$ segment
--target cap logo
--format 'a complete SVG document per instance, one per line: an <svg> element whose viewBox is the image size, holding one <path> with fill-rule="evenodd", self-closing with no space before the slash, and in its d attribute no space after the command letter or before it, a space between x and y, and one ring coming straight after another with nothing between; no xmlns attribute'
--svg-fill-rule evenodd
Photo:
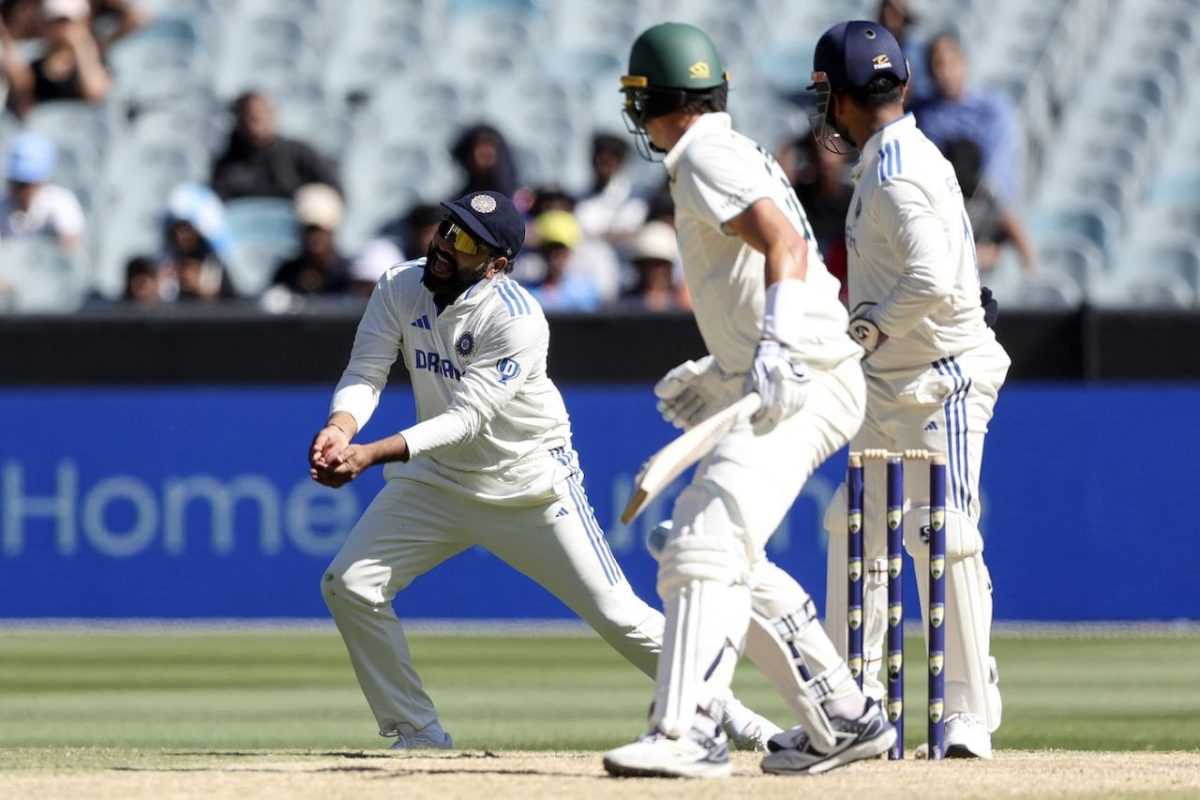
<svg viewBox="0 0 1200 800"><path fill-rule="evenodd" d="M688 69L690 77L696 79L709 78L711 75L710 65L704 61L698 61L691 65Z"/></svg>
<svg viewBox="0 0 1200 800"><path fill-rule="evenodd" d="M470 206L474 211L485 214L491 213L495 211L497 207L497 201L492 196L484 194L479 194L470 199Z"/></svg>
<svg viewBox="0 0 1200 800"><path fill-rule="evenodd" d="M893 65L888 54L878 54L872 59L874 68L876 70L893 68Z"/></svg>

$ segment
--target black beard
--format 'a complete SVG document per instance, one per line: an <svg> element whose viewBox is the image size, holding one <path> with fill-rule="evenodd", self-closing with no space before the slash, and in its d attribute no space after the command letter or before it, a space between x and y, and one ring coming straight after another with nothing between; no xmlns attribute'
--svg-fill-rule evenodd
<svg viewBox="0 0 1200 800"><path fill-rule="evenodd" d="M441 278L432 273L431 266L438 252L435 245L431 244L428 250L421 280L423 285L432 293L436 301L443 305L448 305L482 278L488 267L488 262L484 263L476 272L472 273L460 269L453 260L448 261L453 268L452 274L445 278Z"/></svg>

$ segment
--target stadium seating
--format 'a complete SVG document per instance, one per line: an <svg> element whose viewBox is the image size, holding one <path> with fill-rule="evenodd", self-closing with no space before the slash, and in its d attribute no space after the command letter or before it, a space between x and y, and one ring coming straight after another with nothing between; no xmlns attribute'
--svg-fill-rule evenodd
<svg viewBox="0 0 1200 800"><path fill-rule="evenodd" d="M299 239L292 202L274 198L241 198L226 202L226 219L235 243L235 257L229 267L231 279L239 292L248 296L255 296L269 286L275 268L279 262L294 255L299 248Z"/></svg>
<svg viewBox="0 0 1200 800"><path fill-rule="evenodd" d="M82 261L66 256L53 239L42 237L17 238L0 241L0 283L5 285L0 290L0 310L11 310L26 313L54 313L74 310L80 306L87 290L88 281Z"/></svg>
<svg viewBox="0 0 1200 800"><path fill-rule="evenodd" d="M462 125L487 120L505 132L526 183L553 182L580 192L589 178L588 138L594 130L622 131L617 83L636 32L663 18L694 22L712 33L733 76L730 106L740 128L771 147L807 128L807 109L791 101L804 98L814 41L827 26L841 19L874 15L874 0L833 0L819 4L775 0L367 0L140 0L155 16L148 26L115 46L108 56L117 81L110 101L98 110L68 103L40 107L25 124L52 136L62 149L58 180L78 193L89 215L93 282L104 294L115 294L127 256L156 249L161 206L170 187L183 180L203 180L228 128L227 103L243 90L263 87L275 97L284 134L301 137L340 161L348 202L340 243L350 253L413 201L445 198L461 181L448 149ZM1027 221L1046 269L1027 289L1018 271L1001 275L1011 286L1008 303L1138 302L1195 303L1200 244L1200 92L1190 88L1190 70L1200 55L1200 4L1192 0L1009 0L1001 6L977 0L923 0L923 33L954 28L964 37L974 80L1011 93L1025 128ZM245 240L234 277L243 292L261 289L278 253L294 244L294 231L251 225L260 209L229 210ZM649 188L662 181L661 167L635 162L633 176ZM0 123L0 148L16 127L8 117Z"/></svg>

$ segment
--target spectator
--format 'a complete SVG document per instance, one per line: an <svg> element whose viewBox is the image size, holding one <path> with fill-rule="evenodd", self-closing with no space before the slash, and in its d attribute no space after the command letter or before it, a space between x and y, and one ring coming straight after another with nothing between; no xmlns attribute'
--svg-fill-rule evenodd
<svg viewBox="0 0 1200 800"><path fill-rule="evenodd" d="M623 298L621 306L654 312L681 310L690 310L691 304L686 285L676 279L680 259L675 231L669 224L659 221L651 221L644 226L633 239L632 262L638 277L636 286Z"/></svg>
<svg viewBox="0 0 1200 800"><path fill-rule="evenodd" d="M124 289L121 296L122 301L142 307L147 307L158 304L161 300L160 273L153 260L144 256L138 256L129 260L126 265Z"/></svg>
<svg viewBox="0 0 1200 800"><path fill-rule="evenodd" d="M905 97L906 105L911 106L928 100L933 89L927 63L927 43L916 31L916 27L920 20L920 12L918 0L881 0L876 20L886 28L897 40L906 59L909 63L909 80Z"/></svg>
<svg viewBox="0 0 1200 800"><path fill-rule="evenodd" d="M302 186L315 183L331 186L340 193L336 165L305 143L278 135L275 107L266 95L253 90L239 97L232 107L237 118L226 149L213 166L211 183L214 190L225 201L241 197L275 197L291 199Z"/></svg>
<svg viewBox="0 0 1200 800"><path fill-rule="evenodd" d="M519 185L515 163L506 140L498 129L486 123L479 123L464 130L451 148L451 154L454 160L466 173L466 181L454 196L458 196L478 191L496 191L510 198L514 197Z"/></svg>
<svg viewBox="0 0 1200 800"><path fill-rule="evenodd" d="M169 195L163 221L163 247L158 264L158 283L163 300L208 303L234 298L235 294L227 269L232 250L232 240L225 220L224 209L218 197L207 187L197 183L185 183L176 187Z"/></svg>
<svg viewBox="0 0 1200 800"><path fill-rule="evenodd" d="M69 189L49 182L54 172L57 155L55 144L44 135L27 130L13 137L7 167L8 195L0 201L0 239L28 236L48 236L56 238L66 253L75 254L81 250L85 231L85 216L77 198Z"/></svg>
<svg viewBox="0 0 1200 800"><path fill-rule="evenodd" d="M91 0L93 24L93 32L102 51L106 51L114 43L144 26L149 20L150 15L128 0Z"/></svg>
<svg viewBox="0 0 1200 800"><path fill-rule="evenodd" d="M967 83L967 59L956 36L945 33L937 36L929 43L927 54L929 70L935 90L933 97L913 109L918 127L941 150L954 139L967 139L973 141L981 151L985 180L1006 204L1015 205L1020 202L1019 178L1021 170L1021 145L1016 113L1011 101L1000 92L976 90Z"/></svg>
<svg viewBox="0 0 1200 800"><path fill-rule="evenodd" d="M440 206L422 202L414 205L401 217L390 222L381 227L377 238L388 239L397 249L399 259L406 260L418 258L426 254L435 235L438 226L445 215L445 211Z"/></svg>
<svg viewBox="0 0 1200 800"><path fill-rule="evenodd" d="M538 239L538 250L545 266L543 278L539 284L529 290L546 311L596 311L600 305L600 296L591 280L574 269L576 262L573 257L573 249L582 241L582 232L572 213L561 210L545 211L535 221L535 229Z"/></svg>
<svg viewBox="0 0 1200 800"><path fill-rule="evenodd" d="M148 20L149 16L146 12L127 0L90 0L93 33L100 48L103 52L117 40L141 28ZM0 19L7 27L13 38L17 40L39 38L43 35L44 28L42 7L44 0L4 0L0 5Z"/></svg>
<svg viewBox="0 0 1200 800"><path fill-rule="evenodd" d="M424 203L417 203L401 218L388 223L381 227L377 236L364 244L362 249L350 266L351 293L364 297L369 297L380 277L393 265L426 255L445 212L440 206Z"/></svg>
<svg viewBox="0 0 1200 800"><path fill-rule="evenodd" d="M42 7L46 52L31 63L26 63L12 42L6 28L0 34L0 43L4 48L4 73L10 89L7 101L8 108L19 117L25 117L39 103L63 100L81 100L91 103L100 103L105 99L112 85L112 79L100 56L100 49L89 27L89 8L87 0L44 0Z"/></svg>
<svg viewBox="0 0 1200 800"><path fill-rule="evenodd" d="M796 159L794 173L794 188L809 221L827 270L842 283L841 297L844 303L847 293L846 267L847 261L845 226L854 188L846 177L850 159L845 155L836 153L819 145L812 134L808 133L795 141Z"/></svg>
<svg viewBox="0 0 1200 800"><path fill-rule="evenodd" d="M273 284L284 287L294 295L334 295L346 293L350 286L350 263L336 249L336 232L342 220L343 206L338 193L329 185L311 184L300 188L296 195L296 215L301 234L301 250L297 256L282 263L275 273Z"/></svg>
<svg viewBox="0 0 1200 800"><path fill-rule="evenodd" d="M629 149L627 139L604 133L597 133L592 140L592 185L590 193L579 200L575 209L576 217L585 236L604 239L614 246L629 242L646 221L648 208L646 200L637 194L624 168Z"/></svg>
<svg viewBox="0 0 1200 800"><path fill-rule="evenodd" d="M1037 259L1023 220L994 194L982 179L982 159L978 146L970 140L959 139L949 142L942 152L953 167L964 197L964 204L973 230L977 261L981 273L987 274L998 265L1002 246L1011 243L1016 250L1024 272L1030 276L1037 273Z"/></svg>

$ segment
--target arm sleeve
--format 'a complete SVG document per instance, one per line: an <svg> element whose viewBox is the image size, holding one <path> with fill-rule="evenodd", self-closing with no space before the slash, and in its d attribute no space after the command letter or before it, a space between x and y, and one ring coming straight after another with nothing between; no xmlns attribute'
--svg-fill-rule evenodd
<svg viewBox="0 0 1200 800"><path fill-rule="evenodd" d="M402 329L399 323L398 300L394 275L388 275L383 278L373 291L357 330L349 362L335 390L329 414L339 411L347 412L353 417L359 430L366 426L375 409L402 344Z"/></svg>
<svg viewBox="0 0 1200 800"><path fill-rule="evenodd" d="M875 309L874 321L884 333L892 337L905 335L950 295L953 282L953 268L950 250L949 232L935 211L928 195L917 185L899 176L884 182L876 196L876 209L879 222L895 257L904 267L897 283Z"/></svg>
<svg viewBox="0 0 1200 800"><path fill-rule="evenodd" d="M490 343L482 346L475 359L465 371L446 411L402 431L407 442L410 459L465 442L475 437L521 389L530 375L544 370L548 347L548 328L545 318L539 317L515 317L504 327L488 337Z"/></svg>
<svg viewBox="0 0 1200 800"><path fill-rule="evenodd" d="M753 180L746 164L727 148L698 144L693 146L677 173L673 195L678 204L713 227L725 231L724 225L742 213L758 199L769 196L765 171L761 180Z"/></svg>

